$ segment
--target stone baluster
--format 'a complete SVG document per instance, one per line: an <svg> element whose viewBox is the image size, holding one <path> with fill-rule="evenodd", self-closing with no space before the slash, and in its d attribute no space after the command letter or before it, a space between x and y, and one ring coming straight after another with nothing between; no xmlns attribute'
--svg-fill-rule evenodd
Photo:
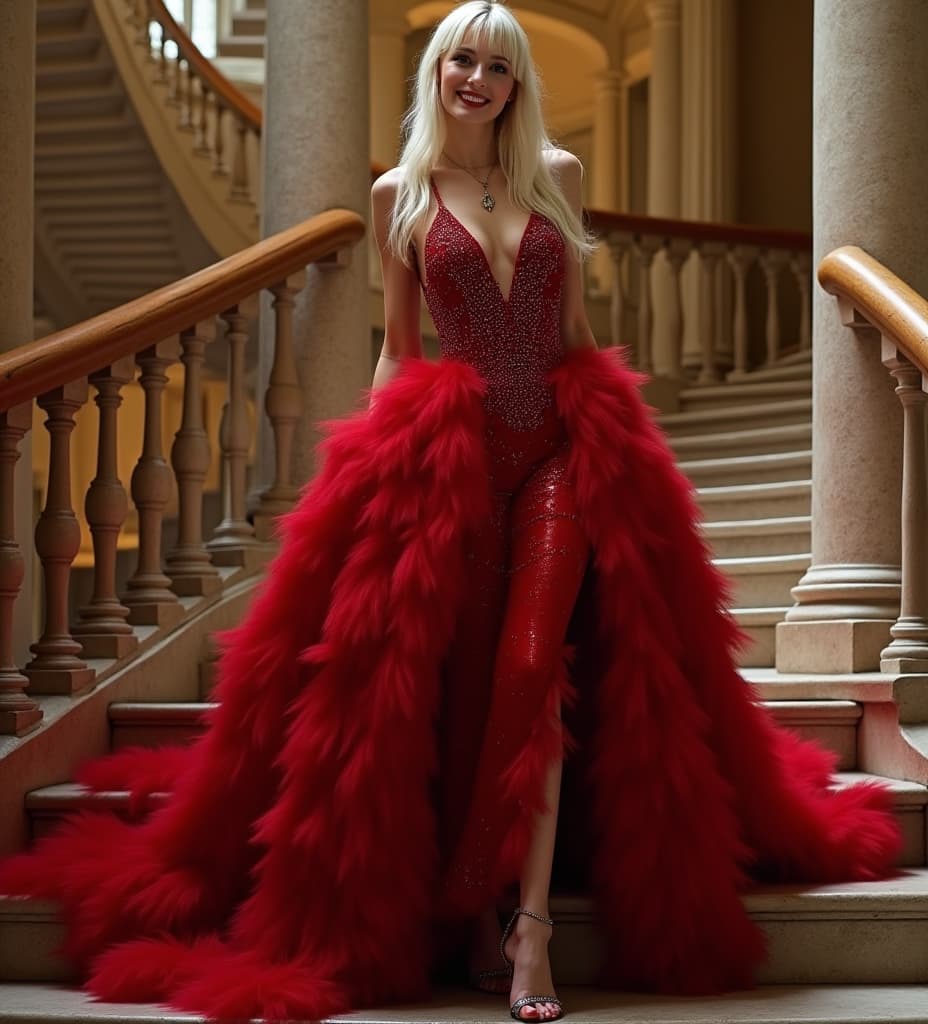
<svg viewBox="0 0 928 1024"><path fill-rule="evenodd" d="M255 517L255 529L259 541L273 538L273 519L291 508L298 495L299 489L292 479L292 452L295 433L303 411L302 391L300 386L296 363L293 334L293 320L294 298L305 288L306 272L302 270L272 288L275 319L275 334L272 366L265 398L265 408L274 434L275 472L273 483L261 494L260 505Z"/></svg>
<svg viewBox="0 0 928 1024"><path fill-rule="evenodd" d="M800 351L808 351L811 347L811 303L810 290L811 256L809 252L801 252L793 255L790 261L790 267L795 276L800 297L800 318L799 331Z"/></svg>
<svg viewBox="0 0 928 1024"><path fill-rule="evenodd" d="M209 101L210 91L201 78L197 78L199 89L199 94L195 119L195 137L194 152L201 155L209 155L211 151L208 128L209 120Z"/></svg>
<svg viewBox="0 0 928 1024"><path fill-rule="evenodd" d="M15 466L20 456L19 444L32 425L32 403L27 402L0 413L0 735L22 736L37 727L43 716L41 708L25 692L30 680L18 670L14 661L13 644L14 606L24 580L25 562L16 539L14 517Z"/></svg>
<svg viewBox="0 0 928 1024"><path fill-rule="evenodd" d="M213 169L213 176L223 177L229 174L224 155L225 151L224 128L226 108L216 96L214 120Z"/></svg>
<svg viewBox="0 0 928 1024"><path fill-rule="evenodd" d="M127 358L91 375L90 380L97 392L95 400L99 410L97 472L85 498L85 514L92 535L94 555L94 587L91 602L80 610L80 620L73 630L82 645L84 655L93 658L120 658L134 649L138 641L126 620L130 610L120 602L116 593L116 578L118 537L127 512L127 497L117 471L118 410L122 401L119 391L132 379L134 367L132 357Z"/></svg>
<svg viewBox="0 0 928 1024"><path fill-rule="evenodd" d="M171 474L162 452L162 395L168 379L165 370L177 357L176 339L169 339L143 350L136 358L140 371L139 380L145 396L144 435L142 451L132 475L131 494L138 513L139 543L137 569L128 581L123 600L130 607L129 621L135 625L170 626L182 617L183 610L176 595L169 588L170 581L163 572L161 563L163 515L171 493Z"/></svg>
<svg viewBox="0 0 928 1024"><path fill-rule="evenodd" d="M763 270L766 286L766 325L765 329L766 345L766 364L770 365L776 362L779 357L781 348L781 331L779 305L779 282L781 269L787 260L787 254L781 250L766 250L762 255L760 261Z"/></svg>
<svg viewBox="0 0 928 1024"><path fill-rule="evenodd" d="M171 458L178 489L178 541L166 558L167 572L171 579L173 591L180 596L199 596L214 592L221 584L217 570L210 560L203 541L202 528L203 490L210 463L210 445L203 421L202 394L202 370L206 346L215 339L215 321L210 319L185 330L180 337L182 362L185 368L182 421L172 447Z"/></svg>
<svg viewBox="0 0 928 1024"><path fill-rule="evenodd" d="M901 539L902 550L900 615L890 630L893 640L881 653L880 671L889 673L928 672L928 535L924 526L928 520L928 477L926 473L926 396L921 372L888 339L883 338L883 363L897 382L895 390L903 406L903 458Z"/></svg>
<svg viewBox="0 0 928 1024"><path fill-rule="evenodd" d="M634 249L639 271L639 300L637 329L638 369L645 373L651 373L653 366L652 339L653 325L653 316L651 290L651 269L655 253L661 248L662 242L658 237L645 235L636 240Z"/></svg>
<svg viewBox="0 0 928 1024"><path fill-rule="evenodd" d="M35 529L35 549L42 562L44 582L44 626L41 638L29 648L35 656L25 668L33 692L68 695L88 690L94 686L95 674L79 657L80 645L70 634L68 619L68 601L71 565L80 548L80 528L71 506L70 440L75 414L86 401L88 393L87 379L82 379L46 393L38 398L38 404L47 413L46 426L50 436L50 453L46 503Z"/></svg>
<svg viewBox="0 0 928 1024"><path fill-rule="evenodd" d="M245 348L248 337L248 320L255 310L256 304L253 299L226 310L220 316L227 326L226 339L228 347L228 399L224 408L220 436L222 455L222 501L223 517L207 547L215 564L239 566L249 564L249 554L256 549L254 528L246 519L246 467L250 435L248 423L245 383Z"/></svg>
<svg viewBox="0 0 928 1024"><path fill-rule="evenodd" d="M716 282L719 263L726 250L725 243L702 243L699 249L702 273L701 280L704 316L704 325L701 335L701 365L697 380L697 384L713 384L721 380L716 364L717 335L719 326L718 293Z"/></svg>
<svg viewBox="0 0 928 1024"><path fill-rule="evenodd" d="M733 331L735 375L739 376L748 372L749 364L749 346L747 312L747 277L749 269L757 257L759 251L756 247L740 245L736 245L728 252L728 261L732 269L734 280L734 292Z"/></svg>
<svg viewBox="0 0 928 1024"><path fill-rule="evenodd" d="M191 132L195 130L194 119L194 76L192 68L188 62L179 58L178 63L178 73L181 77L180 96L180 109L178 121L178 126L181 130Z"/></svg>
<svg viewBox="0 0 928 1024"><path fill-rule="evenodd" d="M632 249L633 239L631 233L613 233L608 236L608 246L612 264L610 306L610 339L612 345L617 346L626 343L625 327L626 301L624 282L625 254Z"/></svg>
<svg viewBox="0 0 928 1024"><path fill-rule="evenodd" d="M155 59L157 66L157 72L154 81L159 84L165 84L169 81L168 68L168 60L166 50L166 46L167 40L163 23L155 21L158 29L158 37L157 48Z"/></svg>
<svg viewBox="0 0 928 1024"><path fill-rule="evenodd" d="M151 59L151 44L149 14L147 8L147 0L139 0L136 6L137 8L136 24L137 28L137 43L145 49L147 59Z"/></svg>
<svg viewBox="0 0 928 1024"><path fill-rule="evenodd" d="M173 40L174 56L170 61L168 69L168 91L166 102L169 107L180 108L182 101L183 79L180 52L176 44Z"/></svg>
<svg viewBox="0 0 928 1024"><path fill-rule="evenodd" d="M235 118L235 130L230 197L233 201L242 202L250 202L251 196L248 167L248 125L240 115Z"/></svg>
<svg viewBox="0 0 928 1024"><path fill-rule="evenodd" d="M683 347L684 313L683 308L681 271L693 248L692 240L681 238L676 238L669 241L665 251L668 265L670 269L670 285L667 296L669 301L667 330L670 343L668 351L668 376L675 380L680 379Z"/></svg>

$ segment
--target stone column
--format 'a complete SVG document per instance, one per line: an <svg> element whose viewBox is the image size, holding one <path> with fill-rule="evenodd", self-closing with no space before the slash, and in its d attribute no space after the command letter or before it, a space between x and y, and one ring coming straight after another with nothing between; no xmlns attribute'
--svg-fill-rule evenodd
<svg viewBox="0 0 928 1024"><path fill-rule="evenodd" d="M332 207L344 207L368 216L370 185L368 94L368 0L276 0L268 5L265 96L264 101L262 233L264 238ZM371 360L368 267L363 243L353 250L346 265L316 265L309 270L307 287L296 297L293 320L294 347L304 412L294 439L294 480L303 482L313 473L317 421L346 413L355 406L361 389L371 382ZM269 296L264 296L257 398L261 410L272 363L274 330ZM270 485L274 471L267 418L261 414L261 456L257 473L259 486Z"/></svg>
<svg viewBox="0 0 928 1024"><path fill-rule="evenodd" d="M647 0L646 11L651 24L652 56L648 116L648 194L647 211L649 215L673 218L680 217L681 95L681 0ZM672 346L672 327L668 314L672 281L669 267L662 252L654 260L652 272L653 307L654 311L652 355L654 376L666 376L673 365Z"/></svg>
<svg viewBox="0 0 928 1024"><path fill-rule="evenodd" d="M856 331L842 326L835 300L816 285L813 296L813 428L812 565L793 592L797 602L777 630L777 668L787 671L848 671L876 669L900 605L900 514L902 413L873 331ZM917 98L928 95L928 6L920 0L816 0L814 18L813 127L813 266L834 247L849 243L861 246L924 295L928 295L924 235L928 209L925 169L928 165L928 121Z"/></svg>
<svg viewBox="0 0 928 1024"><path fill-rule="evenodd" d="M371 161L386 167L394 166L398 157L401 122L405 112L407 99L406 76L406 36L408 25L403 17L389 18L382 16L376 18L371 26L370 43L370 97Z"/></svg>
<svg viewBox="0 0 928 1024"><path fill-rule="evenodd" d="M0 333L0 349L9 350L32 340L34 295L33 260L34 210L33 206L36 21L36 0L20 0L14 3L0 3L0 35L4 55L0 62L0 175L0 313L4 327ZM25 559L25 576L14 610L14 658L21 667L30 656L28 647L33 638L33 536L31 436L28 432L19 445L20 457L16 466L14 524L20 551Z"/></svg>
<svg viewBox="0 0 928 1024"><path fill-rule="evenodd" d="M736 21L735 0L688 0L683 6L681 205L681 218L731 223L735 219L736 149ZM699 365L701 361L701 339L707 327L708 303L714 299L706 289L705 274L694 256L684 268L684 365ZM721 315L716 317L716 353L722 364L731 362L730 302L724 300L731 290L726 285L724 261L719 267L718 289Z"/></svg>
<svg viewBox="0 0 928 1024"><path fill-rule="evenodd" d="M625 178L625 164L627 92L624 74L619 70L610 69L596 76L594 90L593 133L593 150L590 203L595 208L613 211L623 209L623 197L628 193ZM602 291L609 291L612 274L612 263L605 245L595 255L592 269Z"/></svg>

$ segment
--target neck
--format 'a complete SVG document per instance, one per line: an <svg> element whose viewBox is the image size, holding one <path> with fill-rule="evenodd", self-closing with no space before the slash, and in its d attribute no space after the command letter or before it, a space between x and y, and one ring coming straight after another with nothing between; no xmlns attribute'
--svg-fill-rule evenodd
<svg viewBox="0 0 928 1024"><path fill-rule="evenodd" d="M444 148L445 153L454 162L467 167L488 168L498 162L498 149L495 131L492 123L484 125L463 125L449 120Z"/></svg>

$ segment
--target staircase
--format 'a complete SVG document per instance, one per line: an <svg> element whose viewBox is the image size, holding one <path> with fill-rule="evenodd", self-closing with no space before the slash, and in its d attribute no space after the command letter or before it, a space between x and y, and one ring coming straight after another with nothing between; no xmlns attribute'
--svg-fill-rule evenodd
<svg viewBox="0 0 928 1024"><path fill-rule="evenodd" d="M267 0L246 0L233 15L230 33L218 41L217 52L221 65L224 58L255 58L263 61L265 48Z"/></svg>

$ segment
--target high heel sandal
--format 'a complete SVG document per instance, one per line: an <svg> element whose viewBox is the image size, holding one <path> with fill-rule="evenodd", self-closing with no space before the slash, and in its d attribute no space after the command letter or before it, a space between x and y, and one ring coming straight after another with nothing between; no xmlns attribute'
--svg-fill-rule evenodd
<svg viewBox="0 0 928 1024"><path fill-rule="evenodd" d="M501 979L511 983L513 972L512 966L503 954L504 967L488 968L472 972L469 977L469 983L472 988L493 995L500 995L500 988L493 984Z"/></svg>
<svg viewBox="0 0 928 1024"><path fill-rule="evenodd" d="M548 995L528 995L520 998L511 1005L510 1012L512 1018L519 1021L555 1021L561 1019L564 1015L562 1003L557 997ZM519 915L526 915L553 928L555 921L518 906L514 911L504 930L500 943L500 952L510 971L514 971L514 962L510 960L505 951L505 945L512 932ZM552 1017L522 1018L519 1011L527 1005L549 1003L556 1004L558 1011L557 1015Z"/></svg>

